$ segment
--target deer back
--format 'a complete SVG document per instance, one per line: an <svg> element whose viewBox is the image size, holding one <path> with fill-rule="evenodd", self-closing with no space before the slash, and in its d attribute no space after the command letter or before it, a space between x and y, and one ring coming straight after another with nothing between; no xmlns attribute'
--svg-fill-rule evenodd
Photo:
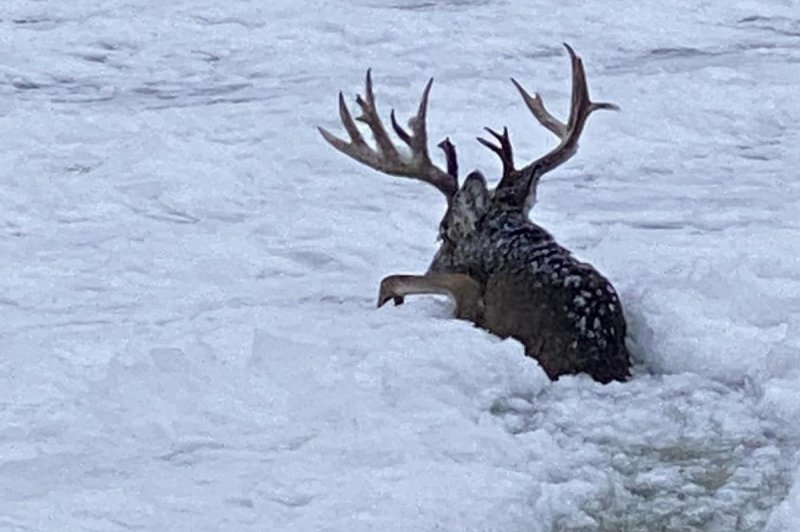
<svg viewBox="0 0 800 532"><path fill-rule="evenodd" d="M429 268L429 272L467 274L480 284L483 296L483 316L479 325L502 337L512 337L524 343L527 355L536 358L551 378L584 371L600 382L627 379L631 360L625 345L626 325L621 304L612 284L591 265L577 259L545 230L532 222L520 211L509 210L503 205L492 205L482 216L472 231L460 234L450 230L450 236L442 244ZM450 224L463 227L459 222Z"/></svg>

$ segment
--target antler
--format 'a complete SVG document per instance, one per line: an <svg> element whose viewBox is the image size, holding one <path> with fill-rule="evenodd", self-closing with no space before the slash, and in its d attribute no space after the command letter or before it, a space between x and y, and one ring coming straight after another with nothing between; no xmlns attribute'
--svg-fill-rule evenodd
<svg viewBox="0 0 800 532"><path fill-rule="evenodd" d="M498 141L498 146L486 139L482 138L476 138L479 142L497 154L501 160L503 168L503 176L500 182L508 177L515 171L513 159L513 152L507 128L505 126L501 134L487 127L484 129Z"/></svg>
<svg viewBox="0 0 800 532"><path fill-rule="evenodd" d="M363 113L356 119L368 125L374 136L377 150L369 146L358 129L345 103L343 93L339 92L339 112L340 118L350 138L349 142L335 136L323 128L318 128L325 140L342 153L376 170L391 175L415 179L432 184L445 195L449 204L457 189L457 166L455 149L448 138L438 146L444 150L447 162L448 172L444 171L432 163L428 151L427 142L426 119L428 99L433 80L429 80L424 89L416 115L409 120L410 134L398 124L393 109L390 116L393 129L399 138L408 145L411 151L411 157L401 155L392 141L377 112L370 69L366 75L365 97L357 96L356 101Z"/></svg>
<svg viewBox="0 0 800 532"><path fill-rule="evenodd" d="M570 55L572 70L572 95L568 122L564 124L547 111L539 94L530 95L514 78L512 82L520 93L526 105L538 122L561 139L560 143L552 150L542 157L518 170L514 169L510 142L506 129L502 136L491 130L487 130L500 142L498 146L485 139L477 139L500 156L504 168L503 177L498 185L497 189L513 186L523 182L526 193L531 191L540 177L570 159L577 151L578 141L589 115L596 110L603 109L620 110L615 104L603 102L594 102L590 100L583 62L566 42L564 45Z"/></svg>

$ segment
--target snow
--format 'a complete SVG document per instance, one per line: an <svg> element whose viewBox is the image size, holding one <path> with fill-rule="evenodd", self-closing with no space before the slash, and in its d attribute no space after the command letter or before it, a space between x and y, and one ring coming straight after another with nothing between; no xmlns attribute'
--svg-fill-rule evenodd
<svg viewBox="0 0 800 532"><path fill-rule="evenodd" d="M568 2L395 0L227 2L176 0L37 2L6 0L0 19L0 213L0 316L0 529L7 530L526 530L800 530L800 224L798 64L800 21L797 2ZM458 146L462 171L500 172L494 156L474 141L483 126L509 126L518 160L531 159L553 146L553 137L531 119L507 78L540 92L554 114L563 114L568 100L568 61L560 43L567 41L583 56L593 97L619 104L623 112L592 115L577 157L542 181L532 218L613 280L626 311L637 368L632 382L602 386L581 375L551 383L520 346L450 318L450 304L434 298L412 298L403 306L374 309L379 280L389 273L424 271L433 254L443 200L433 187L373 173L324 145L315 126L337 131L336 92L353 97L371 66L380 110L411 114L426 80L435 75L429 117L430 143L449 135Z"/></svg>

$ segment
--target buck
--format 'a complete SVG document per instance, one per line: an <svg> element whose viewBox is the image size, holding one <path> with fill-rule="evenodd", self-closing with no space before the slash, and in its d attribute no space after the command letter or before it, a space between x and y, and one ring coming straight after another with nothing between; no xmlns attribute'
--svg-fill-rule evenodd
<svg viewBox="0 0 800 532"><path fill-rule="evenodd" d="M540 124L561 139L557 146L540 158L517 170L507 128L502 133L486 128L493 140L477 139L499 156L502 164L502 177L491 192L482 173L473 170L459 187L456 148L447 138L438 145L444 152L446 171L432 163L427 146L426 116L432 79L425 86L416 115L408 123L410 132L399 125L392 110L391 127L411 151L404 155L391 139L378 114L369 69L366 78L365 95L355 99L363 114L356 119L366 124L374 135L376 150L365 141L345 103L343 95L339 92L339 115L350 141L339 138L319 127L323 138L339 151L361 163L386 174L419 180L435 186L447 199L447 209L438 229L441 243L425 275L391 275L381 280L378 307L391 300L400 305L411 294L442 294L454 299L456 318L468 320L498 336L515 338L525 346L525 354L535 359L553 381L562 375L585 372L601 383L626 380L630 374L630 357L625 345L626 323L617 293L610 282L591 265L575 258L570 251L558 244L546 230L530 221L528 214L536 201L536 190L541 177L570 159L576 153L579 139L590 113L600 109L619 109L615 104L591 102L582 61L566 43L572 67L572 92L569 116L566 125L549 113L538 93L531 95L516 81L511 79L527 107Z"/></svg>

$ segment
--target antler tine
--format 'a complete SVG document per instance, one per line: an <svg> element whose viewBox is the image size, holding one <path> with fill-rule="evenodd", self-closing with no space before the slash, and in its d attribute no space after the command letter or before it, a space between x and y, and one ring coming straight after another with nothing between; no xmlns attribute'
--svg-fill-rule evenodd
<svg viewBox="0 0 800 532"><path fill-rule="evenodd" d="M497 145L486 139L479 137L477 139L480 143L488 148L496 154L501 160L503 168L503 175L500 182L512 175L515 171L513 160L513 151L509 136L507 127L504 127L502 135L490 128L486 127L485 130L497 140Z"/></svg>
<svg viewBox="0 0 800 532"><path fill-rule="evenodd" d="M371 69L367 69L365 84L365 92L366 100L357 94L356 101L362 110L362 115L356 119L368 125L372 131L376 141L378 148L382 154L388 157L396 157L399 155L388 134L377 112L373 88L371 73Z"/></svg>
<svg viewBox="0 0 800 532"><path fill-rule="evenodd" d="M364 149L369 150L369 148L357 127L346 105L343 94L340 90L338 97L338 107L340 119L346 130L351 140L349 143L335 136L322 127L318 127L318 130L325 139L327 141L338 150L349 155L349 151L356 152L363 152Z"/></svg>
<svg viewBox="0 0 800 532"><path fill-rule="evenodd" d="M539 122L552 132L559 136L561 140L558 146L537 160L521 169L518 175L523 175L535 180L571 158L576 152L579 139L589 115L595 110L604 109L619 110L617 105L605 102L594 102L590 100L584 67L582 61L568 44L564 43L571 60L572 74L572 90L570 112L569 118L566 125L554 118L545 108L542 99L537 95L533 97L527 94L520 86L516 84L529 108Z"/></svg>
<svg viewBox="0 0 800 532"><path fill-rule="evenodd" d="M447 165L447 173L456 178L458 178L458 165L455 145L450 140L448 136L442 141L437 146L444 151Z"/></svg>
<svg viewBox="0 0 800 532"><path fill-rule="evenodd" d="M350 138L350 142L340 139L323 128L318 128L323 138L335 148L350 157L376 170L392 175L416 179L433 185L445 195L449 204L458 187L456 172L457 168L455 149L448 139L449 148L444 148L448 166L448 170L453 169L453 173L446 172L432 163L428 152L426 124L427 106L433 79L429 80L425 87L416 115L409 121L410 133L401 127L397 121L393 110L390 115L392 128L401 140L408 145L411 151L411 157L402 155L392 141L378 114L373 89L371 70L367 70L364 96L358 95L355 100L363 113L355 119L368 125L374 136L377 150L367 144L357 127L345 104L342 94L339 95L339 112L340 118Z"/></svg>
<svg viewBox="0 0 800 532"><path fill-rule="evenodd" d="M427 112L428 103L430 91L433 83L433 78L430 78L423 91L418 110L416 115L409 120L409 125L413 134L412 142L409 146L414 150L427 159L429 158L427 147L427 132L426 128Z"/></svg>
<svg viewBox="0 0 800 532"><path fill-rule="evenodd" d="M513 78L510 79L519 92L528 108L534 116L541 124L560 138L563 138L567 130L567 126L548 112L544 105L542 98L537 92L531 95L522 87L522 85Z"/></svg>
<svg viewBox="0 0 800 532"><path fill-rule="evenodd" d="M395 112L392 108L390 116L391 123L395 132L406 144L410 146L412 139L411 135L400 126L396 119Z"/></svg>
<svg viewBox="0 0 800 532"><path fill-rule="evenodd" d="M426 126L427 110L429 95L434 78L430 78L423 91L418 109L416 115L409 120L408 124L412 132L410 135L397 121L393 109L390 115L392 125L396 133L411 149L413 154L422 158L423 161L430 162L430 158L427 145L427 133ZM450 155L446 150L446 157Z"/></svg>

